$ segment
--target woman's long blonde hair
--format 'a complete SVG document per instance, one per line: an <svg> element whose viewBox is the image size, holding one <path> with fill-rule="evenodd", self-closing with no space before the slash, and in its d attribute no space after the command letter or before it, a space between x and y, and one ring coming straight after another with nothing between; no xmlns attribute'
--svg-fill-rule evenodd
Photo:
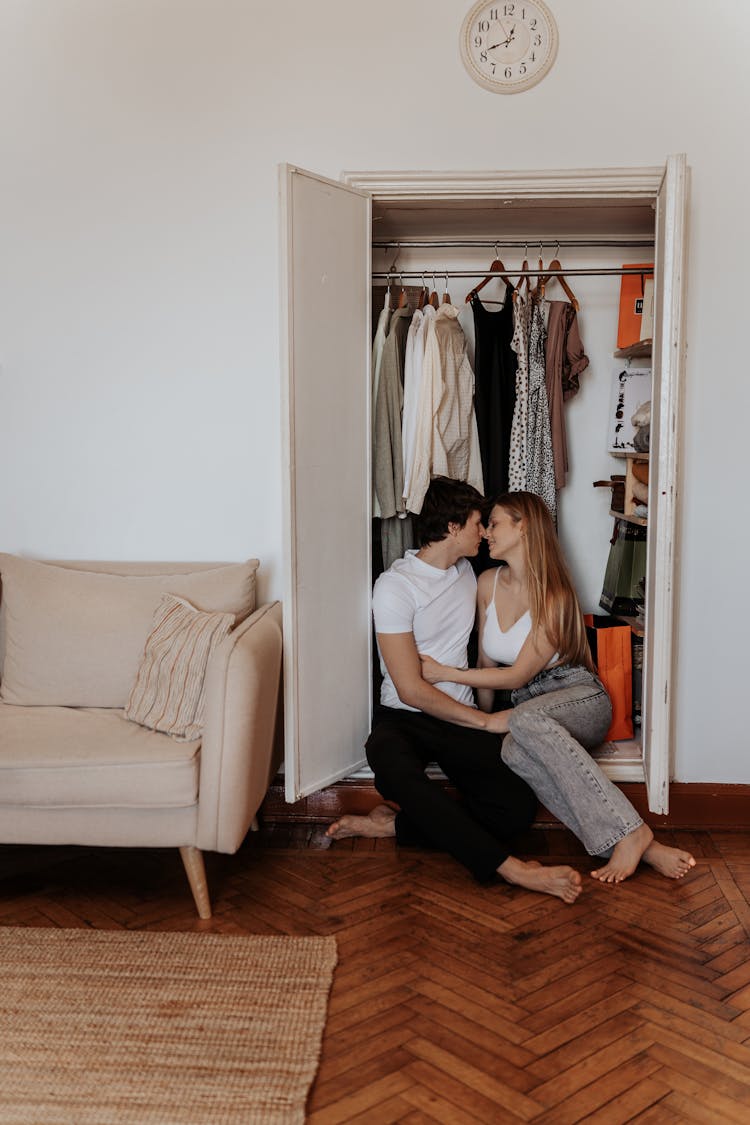
<svg viewBox="0 0 750 1125"><path fill-rule="evenodd" d="M568 568L564 560L551 515L544 501L536 495L525 491L503 493L492 501L492 507L500 507L506 510L516 524L524 520L524 538L528 584L529 607L533 627L541 627L563 663L582 665L595 673L595 668L588 643L583 616Z"/></svg>

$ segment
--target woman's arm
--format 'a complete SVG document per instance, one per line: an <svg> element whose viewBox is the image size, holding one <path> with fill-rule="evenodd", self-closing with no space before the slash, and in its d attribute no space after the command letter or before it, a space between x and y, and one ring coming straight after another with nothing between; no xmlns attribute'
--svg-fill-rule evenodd
<svg viewBox="0 0 750 1125"><path fill-rule="evenodd" d="M400 699L404 703L437 718L470 728L487 730L493 733L502 733L508 728L504 724L503 713L487 714L473 707L462 704L427 682L421 675L419 657L412 633L397 634L376 634L382 656Z"/></svg>
<svg viewBox="0 0 750 1125"><path fill-rule="evenodd" d="M429 656L421 655L423 677L430 683L451 682L458 683L481 689L497 690L502 689L511 690L523 686L547 665L554 654L554 649L542 630L538 629L529 634L515 663L508 667L483 667L460 669L442 665Z"/></svg>

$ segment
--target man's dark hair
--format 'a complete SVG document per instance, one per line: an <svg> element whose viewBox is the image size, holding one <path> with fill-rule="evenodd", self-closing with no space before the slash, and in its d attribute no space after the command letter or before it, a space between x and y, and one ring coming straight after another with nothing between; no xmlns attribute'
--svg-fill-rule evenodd
<svg viewBox="0 0 750 1125"><path fill-rule="evenodd" d="M432 479L425 495L420 514L417 521L417 534L420 547L443 540L449 533L449 524L454 523L464 526L474 511L484 512L485 501L477 489L465 482L439 476Z"/></svg>

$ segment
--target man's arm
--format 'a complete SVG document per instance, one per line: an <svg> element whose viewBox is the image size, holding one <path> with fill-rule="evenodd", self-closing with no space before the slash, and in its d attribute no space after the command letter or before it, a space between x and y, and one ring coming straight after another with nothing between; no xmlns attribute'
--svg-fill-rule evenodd
<svg viewBox="0 0 750 1125"><path fill-rule="evenodd" d="M412 632L404 633L378 633L377 638L382 656L400 699L404 703L436 718L474 729L483 729L494 731L493 716L458 702L423 679L420 660Z"/></svg>

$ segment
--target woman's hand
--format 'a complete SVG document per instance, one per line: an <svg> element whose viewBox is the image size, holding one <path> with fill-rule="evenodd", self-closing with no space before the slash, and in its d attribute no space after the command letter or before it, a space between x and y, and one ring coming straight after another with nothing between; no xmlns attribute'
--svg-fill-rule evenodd
<svg viewBox="0 0 750 1125"><path fill-rule="evenodd" d="M448 681L447 673L451 672L450 668L437 662L431 656L420 653L420 659L422 663L422 677L429 683L434 684Z"/></svg>

